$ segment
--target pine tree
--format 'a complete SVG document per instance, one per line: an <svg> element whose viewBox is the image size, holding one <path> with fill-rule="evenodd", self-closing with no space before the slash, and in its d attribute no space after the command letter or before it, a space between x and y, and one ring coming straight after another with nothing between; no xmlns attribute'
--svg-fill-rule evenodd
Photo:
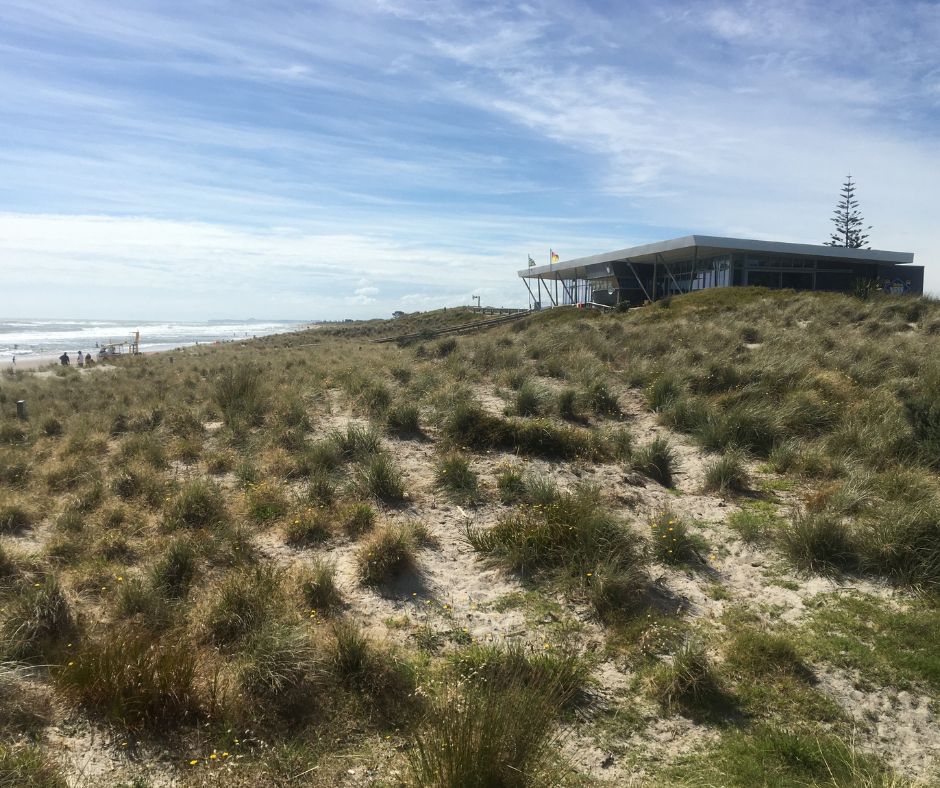
<svg viewBox="0 0 940 788"><path fill-rule="evenodd" d="M832 220L836 227L836 231L832 233L830 239L825 245L835 247L858 248L871 248L864 246L868 240L867 230L872 230L871 226L864 227L864 220L858 209L858 203L855 197L856 184L852 180L852 176L848 175L841 191L841 199L835 211Z"/></svg>

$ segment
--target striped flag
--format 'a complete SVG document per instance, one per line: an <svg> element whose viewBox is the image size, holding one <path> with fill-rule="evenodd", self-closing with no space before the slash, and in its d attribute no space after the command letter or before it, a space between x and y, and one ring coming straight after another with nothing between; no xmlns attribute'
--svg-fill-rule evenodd
<svg viewBox="0 0 940 788"><path fill-rule="evenodd" d="M529 254L528 259L528 267L535 267L536 265L536 261Z"/></svg>

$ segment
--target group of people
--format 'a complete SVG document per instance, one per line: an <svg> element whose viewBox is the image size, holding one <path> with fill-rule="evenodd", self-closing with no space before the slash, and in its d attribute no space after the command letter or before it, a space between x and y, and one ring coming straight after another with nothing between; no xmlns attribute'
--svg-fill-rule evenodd
<svg viewBox="0 0 940 788"><path fill-rule="evenodd" d="M79 350L77 356L77 365L80 369L85 366L91 366L95 363L91 353L83 354L83 351ZM62 366L70 366L71 362L68 353L66 351L58 358Z"/></svg>

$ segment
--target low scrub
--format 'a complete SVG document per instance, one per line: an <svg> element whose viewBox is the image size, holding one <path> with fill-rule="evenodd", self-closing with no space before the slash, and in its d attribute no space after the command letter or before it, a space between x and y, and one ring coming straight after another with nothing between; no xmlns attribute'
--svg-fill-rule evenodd
<svg viewBox="0 0 940 788"><path fill-rule="evenodd" d="M306 507L305 509L295 512L285 525L285 539L288 544L297 547L307 547L321 543L334 536L334 511L328 507Z"/></svg>
<svg viewBox="0 0 940 788"><path fill-rule="evenodd" d="M11 788L21 787L26 788L67 788L71 784L60 772L54 762L42 748L22 742L12 743L0 742L0 785Z"/></svg>
<svg viewBox="0 0 940 788"><path fill-rule="evenodd" d="M489 414L475 403L459 402L454 406L444 425L444 435L453 445L477 450L498 449L516 451L525 455L563 459L586 457L600 458L604 453L588 432L571 427L559 426L544 418L518 419L505 419Z"/></svg>
<svg viewBox="0 0 940 788"><path fill-rule="evenodd" d="M170 544L165 552L154 565L151 571L151 581L154 588L163 596L170 599L180 599L186 596L198 570L198 555L193 543L188 539L178 539Z"/></svg>

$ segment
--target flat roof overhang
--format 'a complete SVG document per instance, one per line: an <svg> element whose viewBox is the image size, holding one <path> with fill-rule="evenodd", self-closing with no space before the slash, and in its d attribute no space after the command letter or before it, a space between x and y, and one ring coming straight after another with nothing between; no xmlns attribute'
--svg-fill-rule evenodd
<svg viewBox="0 0 940 788"><path fill-rule="evenodd" d="M688 260L697 250L699 257L709 257L739 251L745 251L785 255L823 257L864 262L891 264L912 264L914 259L914 253L779 242L695 235L683 237L560 262L556 264L531 267L517 271L521 278L545 277L594 279L609 275L608 264L616 262L647 263L663 262L668 263Z"/></svg>

